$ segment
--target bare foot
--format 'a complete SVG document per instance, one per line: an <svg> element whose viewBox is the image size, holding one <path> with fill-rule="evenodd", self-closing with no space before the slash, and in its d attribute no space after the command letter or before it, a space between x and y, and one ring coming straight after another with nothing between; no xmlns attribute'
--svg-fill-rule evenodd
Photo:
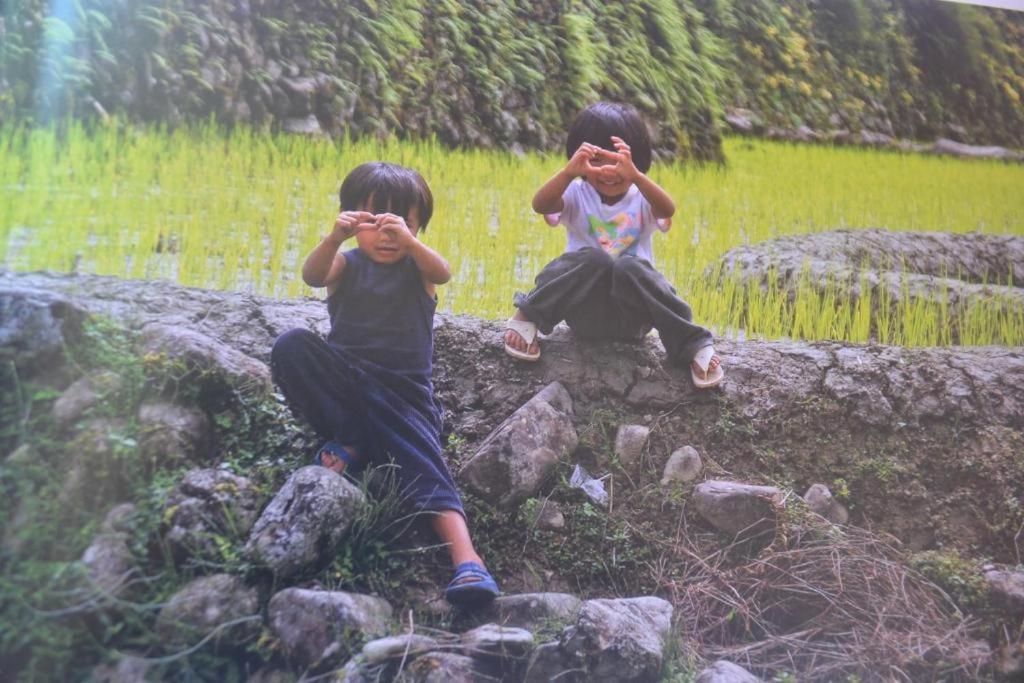
<svg viewBox="0 0 1024 683"><path fill-rule="evenodd" d="M514 330L510 329L505 332L505 343L516 350L524 353L535 354L539 352L539 345L537 339L534 339L532 343L528 347L524 338ZM514 320L528 321L518 309L513 316Z"/></svg>

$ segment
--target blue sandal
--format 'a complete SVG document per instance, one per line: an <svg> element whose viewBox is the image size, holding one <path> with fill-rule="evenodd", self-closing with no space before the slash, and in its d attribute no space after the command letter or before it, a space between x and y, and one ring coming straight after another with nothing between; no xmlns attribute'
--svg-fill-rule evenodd
<svg viewBox="0 0 1024 683"><path fill-rule="evenodd" d="M326 467L323 462L322 455L325 452L330 453L345 463L345 472L357 469L362 463L358 460L339 442L334 440L330 440L323 444L318 450L313 460L313 464L324 467Z"/></svg>
<svg viewBox="0 0 1024 683"><path fill-rule="evenodd" d="M450 603L460 605L468 605L486 602L492 600L500 595L500 590L492 575L479 563L471 561L459 564L452 579L445 592L445 599Z"/></svg>

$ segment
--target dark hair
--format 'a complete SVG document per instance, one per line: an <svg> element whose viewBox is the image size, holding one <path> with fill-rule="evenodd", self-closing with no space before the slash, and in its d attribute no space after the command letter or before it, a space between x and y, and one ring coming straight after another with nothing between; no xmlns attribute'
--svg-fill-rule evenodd
<svg viewBox="0 0 1024 683"><path fill-rule="evenodd" d="M339 188L340 211L353 211L365 208L373 213L391 212L408 219L409 211L414 207L418 210L419 230L425 230L433 213L433 197L428 185L421 175L413 169L386 162L367 162L358 166L347 175Z"/></svg>
<svg viewBox="0 0 1024 683"><path fill-rule="evenodd" d="M633 106L603 101L590 105L579 112L571 123L566 143L566 157L570 159L584 141L611 151L616 151L610 137L615 136L622 138L630 147L633 161L638 170L645 173L650 169L652 156L650 136L646 125L639 112Z"/></svg>

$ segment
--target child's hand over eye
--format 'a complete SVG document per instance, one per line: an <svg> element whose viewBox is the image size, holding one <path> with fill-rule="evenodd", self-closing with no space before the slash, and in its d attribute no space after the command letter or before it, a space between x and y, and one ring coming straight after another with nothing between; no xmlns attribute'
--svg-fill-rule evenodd
<svg viewBox="0 0 1024 683"><path fill-rule="evenodd" d="M385 213L376 215L377 229L392 240L399 246L407 246L416 241L416 238L408 227L404 219L400 216L389 213Z"/></svg>
<svg viewBox="0 0 1024 683"><path fill-rule="evenodd" d="M616 149L615 153L602 150L604 156L616 162L615 164L601 167L602 173L614 174L624 180L635 182L640 175L640 171L635 166L632 159L630 146L621 138L612 135L611 140Z"/></svg>
<svg viewBox="0 0 1024 683"><path fill-rule="evenodd" d="M332 236L342 242L348 239L361 230L375 228L374 219L374 215L365 211L344 211L339 213L332 231Z"/></svg>

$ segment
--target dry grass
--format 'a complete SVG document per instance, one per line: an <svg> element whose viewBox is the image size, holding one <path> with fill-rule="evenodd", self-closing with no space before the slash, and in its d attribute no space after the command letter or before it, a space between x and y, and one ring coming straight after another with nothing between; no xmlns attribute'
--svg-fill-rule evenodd
<svg viewBox="0 0 1024 683"><path fill-rule="evenodd" d="M752 541L719 546L707 535L688 527L682 518L675 538L662 543L664 550L678 562L686 564L685 580L669 580L662 586L677 609L680 630L707 660L727 659L764 674L793 671L799 680L975 680L984 664L967 632L971 625L942 590L908 567L898 549L867 531L853 527L835 528L812 513L798 510L780 515L783 519L767 547L758 550Z"/></svg>

